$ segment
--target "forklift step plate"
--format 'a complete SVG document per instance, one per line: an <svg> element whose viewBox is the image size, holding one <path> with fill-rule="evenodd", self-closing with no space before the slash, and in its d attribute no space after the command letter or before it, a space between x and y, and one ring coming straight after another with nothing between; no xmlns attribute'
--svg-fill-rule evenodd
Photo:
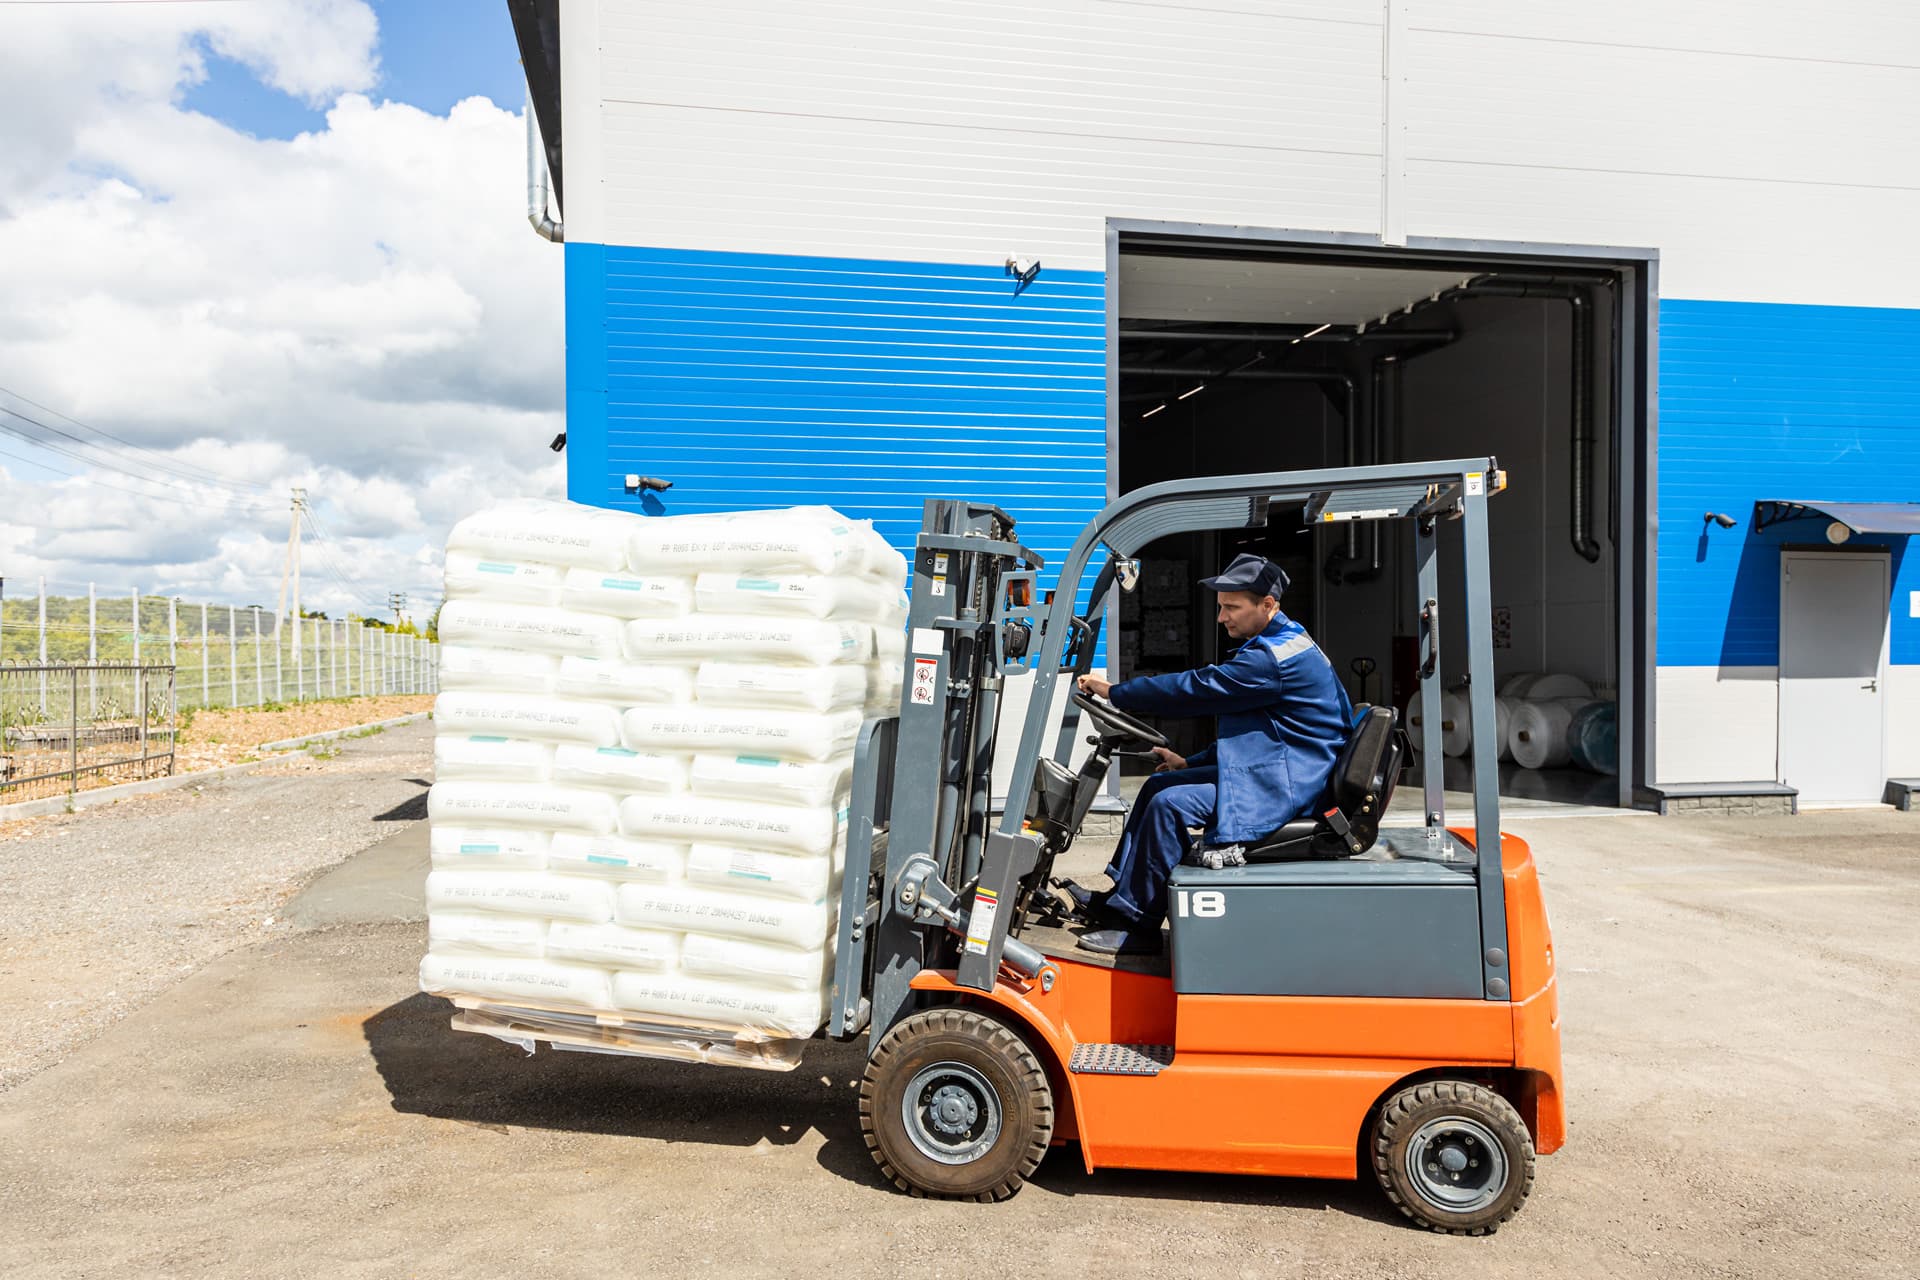
<svg viewBox="0 0 1920 1280"><path fill-rule="evenodd" d="M1075 1046L1069 1062L1069 1071L1078 1074L1096 1074L1154 1076L1173 1062L1174 1048L1170 1045L1125 1044L1117 1043L1083 1043Z"/></svg>

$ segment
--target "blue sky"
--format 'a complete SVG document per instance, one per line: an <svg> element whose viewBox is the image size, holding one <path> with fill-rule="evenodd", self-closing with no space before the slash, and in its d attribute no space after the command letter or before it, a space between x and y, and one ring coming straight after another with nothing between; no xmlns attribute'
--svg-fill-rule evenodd
<svg viewBox="0 0 1920 1280"><path fill-rule="evenodd" d="M524 81L505 0L371 0L379 21L378 53L383 77L369 97L404 102L441 116L458 100L475 95L485 96L504 109L518 111L524 99ZM209 79L187 92L182 105L261 138L285 139L325 127L324 112L264 84L246 67L203 48Z"/></svg>
<svg viewBox="0 0 1920 1280"><path fill-rule="evenodd" d="M545 447L564 423L563 255L525 224L523 81L505 0L289 0L140 6L71 4L13 5L0 0L0 96L22 124L0 153L0 575L23 581L45 576L57 595L141 588L215 602L271 600L285 559L288 488L305 487L328 548L308 593L321 609L381 608L390 589L437 599L440 550L450 524L489 500L560 492L564 462ZM208 82L190 85L182 42L197 42ZM371 100L326 116L349 89ZM446 113L468 99L482 100L455 125Z"/></svg>

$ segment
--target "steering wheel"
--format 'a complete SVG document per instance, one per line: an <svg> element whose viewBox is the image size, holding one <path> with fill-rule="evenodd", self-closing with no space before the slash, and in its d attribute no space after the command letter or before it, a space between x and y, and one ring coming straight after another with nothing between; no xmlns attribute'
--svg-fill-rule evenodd
<svg viewBox="0 0 1920 1280"><path fill-rule="evenodd" d="M1146 724L1114 706L1107 699L1084 692L1076 687L1071 694L1072 702L1086 712L1103 737L1136 739L1151 747L1170 747L1170 740Z"/></svg>

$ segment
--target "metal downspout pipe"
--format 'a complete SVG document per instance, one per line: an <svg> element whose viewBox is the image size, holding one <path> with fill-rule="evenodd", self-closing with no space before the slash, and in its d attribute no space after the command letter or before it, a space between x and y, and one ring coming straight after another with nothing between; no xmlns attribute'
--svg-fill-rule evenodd
<svg viewBox="0 0 1920 1280"><path fill-rule="evenodd" d="M1585 274L1522 276L1502 273L1479 279L1410 306L1402 315L1409 318L1437 302L1482 296L1565 300L1571 308L1573 365L1570 381L1571 455L1569 473L1570 522L1569 539L1574 551L1591 564L1599 560L1602 548L1593 536L1593 502L1594 438L1592 404L1592 307L1590 289L1614 287L1614 277ZM1617 301L1612 309L1617 327L1620 308Z"/></svg>
<svg viewBox="0 0 1920 1280"><path fill-rule="evenodd" d="M564 242L563 224L551 215L549 201L549 184L546 162L529 88L525 101L528 205L527 212L528 221L536 233L551 243Z"/></svg>

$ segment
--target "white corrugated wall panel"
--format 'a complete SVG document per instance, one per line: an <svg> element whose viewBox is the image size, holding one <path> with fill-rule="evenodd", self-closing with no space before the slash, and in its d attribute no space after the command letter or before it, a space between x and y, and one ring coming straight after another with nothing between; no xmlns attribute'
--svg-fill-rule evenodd
<svg viewBox="0 0 1920 1280"><path fill-rule="evenodd" d="M1377 229L1380 209L1380 11L1329 4L1273 4L1256 9L1104 0L952 0L912 5L726 0L694 5L636 0L595 9L604 171L600 238L615 243L994 264L1016 251L1067 268L1102 268L1105 221L1109 216L1355 230ZM568 152L570 184L596 161Z"/></svg>
<svg viewBox="0 0 1920 1280"><path fill-rule="evenodd" d="M1920 263L1910 254L1893 263L1868 250L1920 217L1920 153L1907 136L1920 96L1920 23L1910 13L1858 2L1815 18L1780 6L1516 6L1436 1L1409 5L1407 49L1398 64L1405 77L1405 226L1413 235L1655 246L1662 250L1662 290L1675 296L1856 305L1908 305L1920 288ZM1853 32L1845 37L1814 38L1820 24Z"/></svg>
<svg viewBox="0 0 1920 1280"><path fill-rule="evenodd" d="M1887 251L1908 241L1920 222L1920 191L1874 192L1822 186L1421 162L1409 164L1408 186L1415 195L1409 229L1413 235L1574 244L1648 246L1659 249L1663 296L1754 302L1906 308L1920 292L1920 255Z"/></svg>
<svg viewBox="0 0 1920 1280"><path fill-rule="evenodd" d="M1656 784L1770 780L1778 777L1778 676L1776 667L1661 666L1657 669ZM1920 777L1920 666L1892 665L1888 669L1883 702L1886 726L1886 771L1888 777Z"/></svg>
<svg viewBox="0 0 1920 1280"><path fill-rule="evenodd" d="M1920 666L1895 664L1888 667L1883 703L1887 729L1886 767L1889 777L1920 777ZM1896 598L1896 610L1901 602Z"/></svg>
<svg viewBox="0 0 1920 1280"><path fill-rule="evenodd" d="M1920 6L1881 0L1838 0L1828 7L1726 0L1511 4L1504 0L1254 3L1249 0L828 0L802 5L783 0L563 0L570 233L594 242L988 264L1018 252L1067 268L1099 269L1108 217L1416 236L1659 247L1667 295L1759 301L1902 307L1920 292L1920 255L1885 253L1920 221L1920 151L1906 137L1920 99ZM1384 172L1382 104L1392 68L1393 173Z"/></svg>
<svg viewBox="0 0 1920 1280"><path fill-rule="evenodd" d="M1776 667L1661 666L1656 670L1655 785L1675 785L1687 783L1776 780L1778 775L1778 673Z"/></svg>
<svg viewBox="0 0 1920 1280"><path fill-rule="evenodd" d="M948 132L927 126L716 114L684 109L609 104L606 115L606 242L674 247L725 247L739 251L996 265L1013 253L1041 259L1051 268L1103 269L1105 219L1123 217L1349 229L1378 219L1377 158L1189 145Z"/></svg>
<svg viewBox="0 0 1920 1280"><path fill-rule="evenodd" d="M1920 44L1920 9L1907 0L1838 0L1825 4L1798 3L1793 0L1642 0L1529 0L1394 0L1406 6L1411 24L1422 29L1485 34L1540 41L1575 41L1592 45L1647 50L1697 50L1783 59L1873 63L1915 62L1911 55Z"/></svg>

